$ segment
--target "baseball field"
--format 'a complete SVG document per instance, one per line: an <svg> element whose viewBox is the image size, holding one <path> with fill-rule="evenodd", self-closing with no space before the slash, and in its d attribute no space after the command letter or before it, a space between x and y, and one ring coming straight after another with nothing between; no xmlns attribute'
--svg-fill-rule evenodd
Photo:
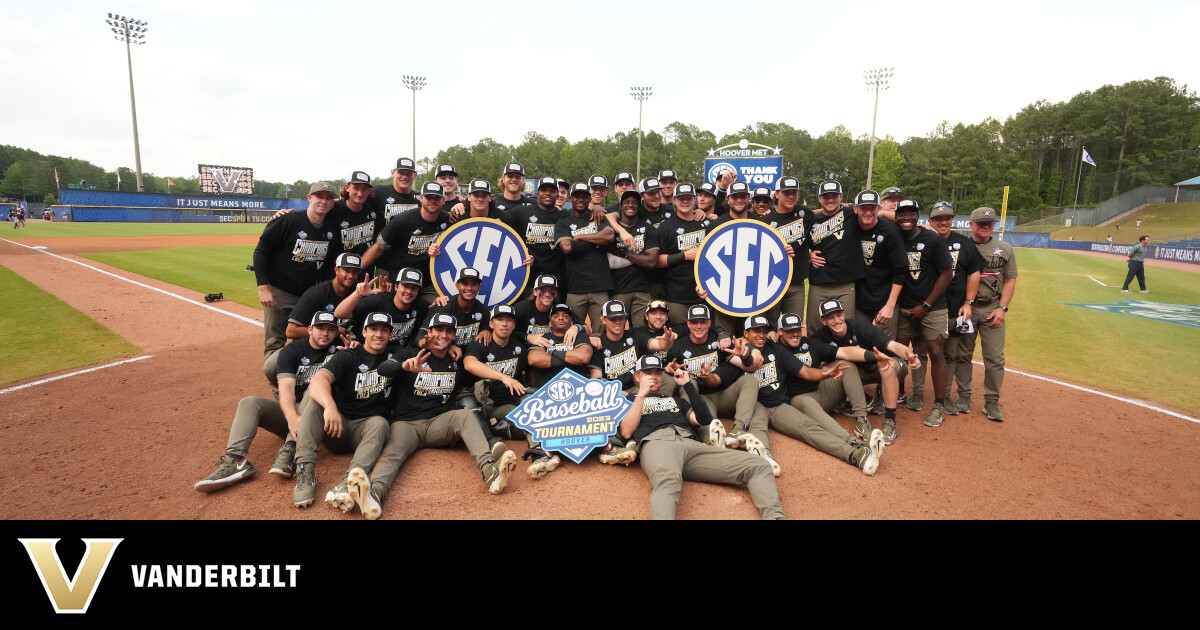
<svg viewBox="0 0 1200 630"><path fill-rule="evenodd" d="M265 474L279 441L262 433L247 455L261 471L257 479L211 496L194 492L192 484L209 473L221 454L239 398L270 393L261 374L262 333L253 277L246 269L261 225L77 224L30 222L25 230L0 234L0 305L3 347L18 355L0 371L4 455L14 477L47 479L51 500L7 486L0 518L156 518L361 518L318 506L302 512L290 506L291 483ZM1150 295L1119 293L1126 269L1123 256L1018 249L1020 276L1008 321L1007 363L1002 402L1007 422L991 423L982 416L982 368L977 365L972 415L951 417L940 430L923 427L924 412L899 411L900 438L886 452L875 478L774 432L771 446L784 470L777 485L790 518L1200 518L1200 465L1180 456L1200 445L1200 396L1191 379L1200 367L1200 300L1195 265L1147 261ZM589 459L582 465L567 464L541 481L518 475L501 497L488 495L465 448L419 451L403 469L384 509L384 518L646 518L650 485L637 467L614 469ZM679 518L755 518L758 514L744 489L686 483ZM323 453L317 469L319 492L337 483L349 457ZM203 294L219 292L226 298L208 305Z"/></svg>

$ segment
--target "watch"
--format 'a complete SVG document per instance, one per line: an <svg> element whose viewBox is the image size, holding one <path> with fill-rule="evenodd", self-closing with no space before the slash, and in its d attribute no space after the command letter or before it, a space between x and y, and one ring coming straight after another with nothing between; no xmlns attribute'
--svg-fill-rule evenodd
<svg viewBox="0 0 1200 630"><path fill-rule="evenodd" d="M926 302L923 301L921 305L923 307L927 310L927 311L932 310L932 306Z"/></svg>
<svg viewBox="0 0 1200 630"><path fill-rule="evenodd" d="M1007 313L1009 311L1009 307L1007 306L1003 306L1003 305L999 307L1001 310Z"/></svg>
<svg viewBox="0 0 1200 630"><path fill-rule="evenodd" d="M967 305L974 306L975 304L975 302L972 298L971 300L967 300L966 303Z"/></svg>

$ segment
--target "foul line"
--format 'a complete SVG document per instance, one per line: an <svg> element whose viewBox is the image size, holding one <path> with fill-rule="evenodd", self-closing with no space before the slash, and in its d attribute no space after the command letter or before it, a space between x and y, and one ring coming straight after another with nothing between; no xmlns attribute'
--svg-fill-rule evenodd
<svg viewBox="0 0 1200 630"><path fill-rule="evenodd" d="M1123 397L1097 390L1018 370L1006 367L1005 371L1054 384L1076 390L1090 393L1155 411L1194 423L1200 424L1200 419L1188 416L1164 409L1133 399ZM984 365L978 361L972 361L976 365Z"/></svg>
<svg viewBox="0 0 1200 630"><path fill-rule="evenodd" d="M0 391L0 395L74 376L88 373L107 368L152 358L152 355L145 355L139 357L115 362L86 369L41 380L5 389Z"/></svg>
<svg viewBox="0 0 1200 630"><path fill-rule="evenodd" d="M2 241L54 257L64 261L79 265L97 272L183 301L222 314L259 327L263 327L262 323L252 319L216 308L205 303L202 303L180 295L127 278L72 259L43 250L6 239L0 239Z"/></svg>
<svg viewBox="0 0 1200 630"><path fill-rule="evenodd" d="M1086 276L1088 277L1094 281L1102 286L1108 287L1107 286L1109 285L1107 285L1102 282L1091 276Z"/></svg>

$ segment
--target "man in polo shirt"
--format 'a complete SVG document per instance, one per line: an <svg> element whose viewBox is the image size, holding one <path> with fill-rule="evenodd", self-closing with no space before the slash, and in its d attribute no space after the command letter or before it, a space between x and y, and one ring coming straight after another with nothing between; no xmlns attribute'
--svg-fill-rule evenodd
<svg viewBox="0 0 1200 630"><path fill-rule="evenodd" d="M614 288L605 248L613 243L613 230L607 222L599 226L594 220L590 206L592 195L587 183L576 183L571 192L572 208L559 219L555 226L555 245L565 256L568 292L566 302L572 309L578 319L588 318L593 334L599 334L602 328L601 320L601 308L608 299L608 292Z"/></svg>
<svg viewBox="0 0 1200 630"><path fill-rule="evenodd" d="M856 316L856 281L865 276L865 267L860 244L858 220L852 208L842 205L843 192L841 183L835 180L826 180L819 185L820 211L815 212L809 234L810 260L812 267L810 271L807 322L809 335L815 334L818 317L818 305L830 299L836 299L846 307L845 317L852 319Z"/></svg>
<svg viewBox="0 0 1200 630"><path fill-rule="evenodd" d="M376 241L362 258L363 267L369 269L378 264L377 273L388 274L405 267L424 269L429 267L431 248L449 224L448 214L443 211L444 193L442 186L435 182L427 182L421 186L421 208L419 212L407 212L388 222ZM431 302L439 295L430 278L426 278L421 297Z"/></svg>
<svg viewBox="0 0 1200 630"><path fill-rule="evenodd" d="M415 162L411 158L403 157L397 160L396 166L391 172L393 183L376 186L368 202L374 205L377 211L382 211L382 217L385 224L393 218L412 210L417 210L421 205L420 199L413 191L416 174Z"/></svg>

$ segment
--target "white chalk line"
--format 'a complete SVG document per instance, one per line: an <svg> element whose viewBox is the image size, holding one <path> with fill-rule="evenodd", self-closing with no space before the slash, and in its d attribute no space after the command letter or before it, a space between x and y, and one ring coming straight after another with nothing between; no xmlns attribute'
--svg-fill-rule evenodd
<svg viewBox="0 0 1200 630"><path fill-rule="evenodd" d="M1022 371L1006 367L1005 372L1019 375L1051 383L1068 388L1097 395L1137 406L1189 421L1190 422L1200 424L1200 419L1181 414L1148 404L1141 401L1116 395L1101 391ZM973 364L982 366L983 362L973 361Z"/></svg>
<svg viewBox="0 0 1200 630"><path fill-rule="evenodd" d="M153 355L145 355L134 358L119 361L73 372L1 390L0 395L47 383L70 377L84 374L111 367L143 360L151 358Z"/></svg>
<svg viewBox="0 0 1200 630"><path fill-rule="evenodd" d="M1103 286L1107 287L1108 285L1089 275L1088 277L1094 281L1102 286Z"/></svg>
<svg viewBox="0 0 1200 630"><path fill-rule="evenodd" d="M121 276L75 260L40 249L32 247L6 239L0 239L2 241L54 257L92 270L97 272L189 303L236 319L263 328L262 322L216 308L206 303L201 302Z"/></svg>

